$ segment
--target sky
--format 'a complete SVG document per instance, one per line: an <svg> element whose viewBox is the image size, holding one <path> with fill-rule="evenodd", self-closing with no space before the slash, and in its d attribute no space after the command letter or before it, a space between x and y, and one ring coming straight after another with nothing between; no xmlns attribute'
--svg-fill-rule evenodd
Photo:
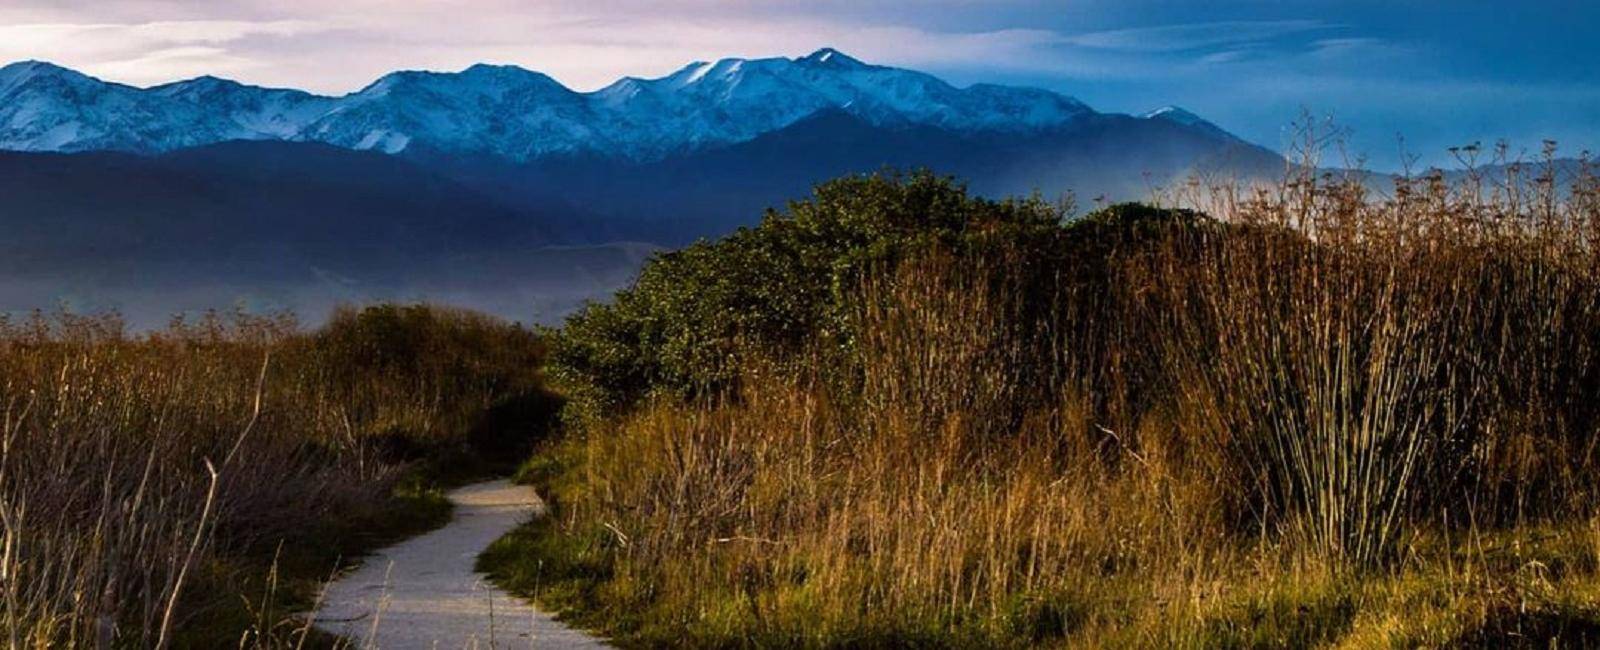
<svg viewBox="0 0 1600 650"><path fill-rule="evenodd" d="M261 85L292 87L328 94L351 92L396 69L456 70L478 62L514 64L543 72L578 90L594 90L622 76L662 76L692 61L732 57L799 56L828 45L869 62L924 70L959 85L986 82L1042 87L1074 96L1101 111L1140 113L1166 105L1180 105L1253 142L1284 151L1296 136L1295 122L1308 114L1342 136L1337 162L1388 171L1407 164L1448 164L1451 146L1509 141L1513 155L1536 156L1543 140L1556 140L1568 156L1600 146L1600 41L1592 36L1600 20L1600 3L1559 0L1488 1L1174 0L812 0L801 2L706 0L445 0L312 2L307 0L0 0L0 62L34 59L58 63L102 78L142 86L209 74Z"/></svg>

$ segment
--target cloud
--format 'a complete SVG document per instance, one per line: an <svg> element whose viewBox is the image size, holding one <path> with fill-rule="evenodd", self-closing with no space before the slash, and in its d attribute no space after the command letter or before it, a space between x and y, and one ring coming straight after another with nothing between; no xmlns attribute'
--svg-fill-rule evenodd
<svg viewBox="0 0 1600 650"><path fill-rule="evenodd" d="M478 61L513 63L545 72L579 89L595 88L623 76L665 75L692 61L718 57L800 56L827 45L874 63L915 67L982 67L1005 70L1060 69L1044 50L1061 42L1061 35L1049 30L1014 28L974 31L953 31L810 16L775 17L728 12L694 15L650 13L616 16L571 11L550 15L540 12L458 20L447 30L428 29L414 18L390 19L377 25L365 18L330 18L370 56L388 58L387 70L397 67L395 60L410 60L402 65L454 70ZM402 43L407 52L393 51Z"/></svg>
<svg viewBox="0 0 1600 650"><path fill-rule="evenodd" d="M246 21L238 20L191 20L132 23L29 23L0 25L0 61L23 59L44 59L117 80L134 83L161 82L200 71L226 74L240 71L258 65L252 58L234 51L234 45L254 39L286 40L328 31L326 25L307 20Z"/></svg>
<svg viewBox="0 0 1600 650"><path fill-rule="evenodd" d="M245 81L331 92L351 91L394 69L459 69L483 61L516 64L545 72L578 89L593 89L625 75L652 76L667 74L688 62L710 56L798 56L828 45L871 61L903 66L1070 72L1074 67L1044 52L1063 41L1056 31L1022 28L956 31L819 16L742 11L658 11L644 6L619 12L603 0L592 3L563 2L497 8L501 0L478 0L465 6L432 1L377 9L357 0L311 18L290 13L265 20L172 19L123 23L96 21L18 23L0 26L0 60L44 59L117 81L148 85L202 73L244 77ZM233 7L236 13L271 14L271 3L253 8ZM99 17L94 11L84 10L82 18Z"/></svg>
<svg viewBox="0 0 1600 650"><path fill-rule="evenodd" d="M327 25L311 20L246 21L232 20L213 20L209 21L171 21L153 22L130 26L130 31L144 38L172 42L186 42L224 43L252 36L290 37L316 33L327 30Z"/></svg>
<svg viewBox="0 0 1600 650"><path fill-rule="evenodd" d="M25 48L100 51L141 48L162 45L200 43L224 43L252 36L292 37L324 31L327 27L317 22L305 20L285 20L256 22L233 20L196 20L130 23L43 23L0 25L0 47L10 50Z"/></svg>
<svg viewBox="0 0 1600 650"><path fill-rule="evenodd" d="M1227 21L1181 24L1090 32L1066 37L1065 42L1087 48L1127 52L1155 53L1160 52L1176 52L1259 42L1304 33L1332 29L1338 27L1316 20L1283 20L1279 21Z"/></svg>
<svg viewBox="0 0 1600 650"><path fill-rule="evenodd" d="M215 73L220 70L235 72L252 69L265 64L257 60L232 54L223 48L204 46L185 46L152 51L133 58L114 61L94 66L91 71L95 75L109 78L147 80L153 83L179 78L189 78Z"/></svg>
<svg viewBox="0 0 1600 650"><path fill-rule="evenodd" d="M1317 40L1311 43L1310 56L1327 62L1340 61L1366 60L1389 57L1400 57L1415 56L1421 51L1417 48L1393 43L1382 39L1366 37L1352 37L1348 38L1333 38Z"/></svg>
<svg viewBox="0 0 1600 650"><path fill-rule="evenodd" d="M1009 76L1069 80L1159 79L1176 73L1168 52L1184 52L1215 66L1263 57L1261 41L1332 28L1324 22L1308 20L1206 22L1071 34L1023 23L991 22L969 28L917 12L869 16L842 11L808 11L778 1L753 4L721 0L703 0L669 6L635 0L549 0L538 4L505 0L425 1L401 3L356 0L318 8L291 0L241 0L209 8L143 0L105 0L92 6L61 0L50 15L58 20L0 26L0 61L30 58L46 59L116 81L147 86L207 72L264 85L296 87L323 93L350 92L395 69L459 70L477 62L514 64L544 72L578 90L592 90L623 76L661 76L692 61L717 56L798 56L827 45L872 62L924 69L972 80ZM970 0L942 0L942 7L978 6ZM159 18L140 22L112 22L106 16Z"/></svg>
<svg viewBox="0 0 1600 650"><path fill-rule="evenodd" d="M1217 65L1242 62L1267 54L1260 49L1248 48L1241 48L1209 53L1199 58L1197 62L1203 65Z"/></svg>

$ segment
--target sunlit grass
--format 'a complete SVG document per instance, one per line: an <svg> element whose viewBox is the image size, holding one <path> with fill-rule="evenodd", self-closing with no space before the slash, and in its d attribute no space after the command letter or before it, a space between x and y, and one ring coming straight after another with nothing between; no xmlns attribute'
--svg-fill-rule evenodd
<svg viewBox="0 0 1600 650"><path fill-rule="evenodd" d="M1218 188L1207 201L1215 218L1124 205L1051 230L976 232L961 246L923 245L880 258L841 289L839 329L819 334L798 352L740 347L741 333L707 344L746 369L725 391L632 390L647 397L594 419L535 458L525 474L557 501L556 516L503 540L483 562L505 584L637 647L667 644L712 647L1580 647L1600 641L1594 500L1600 483L1595 404L1600 398L1600 208L1592 179L1562 187L1531 172L1523 179L1409 180L1384 199L1363 184L1300 174L1267 191ZM708 313L690 284L665 297L675 312L634 305L650 328L679 313ZM780 270L786 250L735 250L730 261L767 255ZM617 360L629 342L581 340ZM706 277L717 278L715 247L699 251Z"/></svg>
<svg viewBox="0 0 1600 650"><path fill-rule="evenodd" d="M387 306L337 314L330 325L308 334L285 318L209 317L146 336L128 336L114 317L36 317L0 328L0 643L9 647L291 647L327 644L298 613L310 608L325 578L366 551L444 523L450 509L439 488L520 457L556 406L541 384L541 346L533 333L486 317L438 308Z"/></svg>

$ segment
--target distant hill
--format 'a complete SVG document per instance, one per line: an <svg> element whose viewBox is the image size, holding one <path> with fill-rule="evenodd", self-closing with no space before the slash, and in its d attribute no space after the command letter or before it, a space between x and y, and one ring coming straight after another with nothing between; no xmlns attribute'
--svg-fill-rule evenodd
<svg viewBox="0 0 1600 650"><path fill-rule="evenodd" d="M499 248L513 250L557 241L557 227L495 202L451 180L399 158L318 145L266 142L217 144L148 158L112 152L69 155L0 153L0 217L10 250L0 261L0 270L9 275L70 270L86 258L105 265L160 260L173 264L218 263L245 273L269 272L291 266L314 266L340 272L404 268L419 261Z"/></svg>
<svg viewBox="0 0 1600 650"><path fill-rule="evenodd" d="M960 89L921 72L866 64L829 48L801 58L732 59L695 63L659 79L626 78L591 94L572 91L544 74L512 66L476 65L456 73L405 71L391 73L355 93L332 99L292 90L258 88L208 76L146 89L106 82L44 62L29 61L0 68L0 148L37 151L116 150L153 153L233 139L273 139L323 142L348 148L398 153L414 147L495 157L520 162L556 155L582 155L647 160L743 141L786 127L819 112L839 109L877 126L930 126L972 133L1025 133L1055 128L1095 112L1076 100L1050 91L982 84Z"/></svg>
<svg viewBox="0 0 1600 650"><path fill-rule="evenodd" d="M402 158L303 143L235 142L147 157L118 153L45 154L0 152L0 232L0 312L53 307L62 300L79 309L121 308L146 324L158 323L176 310L227 307L242 299L260 308L293 307L316 313L336 301L452 295L522 320L553 319L584 299L603 295L626 281L654 246L642 245L570 247L573 213L548 218L530 204L510 206Z"/></svg>
<svg viewBox="0 0 1600 650"><path fill-rule="evenodd" d="M1059 128L1024 135L974 134L927 126L881 127L842 111L827 111L747 142L644 163L609 159L567 159L511 165L480 157L414 152L414 159L463 183L505 200L578 205L600 215L604 230L588 233L593 240L609 236L678 244L753 224L764 210L804 196L815 183L842 175L897 169L927 168L964 178L978 194L997 197L1040 193L1051 200L1072 191L1084 202L1101 196L1119 201L1148 197L1152 186L1173 182L1192 173L1216 173L1251 178L1280 176L1285 164L1275 153L1245 142L1162 120L1098 114Z"/></svg>
<svg viewBox="0 0 1600 650"><path fill-rule="evenodd" d="M977 193L994 197L1039 192L1050 199L1072 191L1083 201L1136 199L1196 171L1251 178L1282 173L1283 159L1183 109L1168 107L1140 116L1098 112L1073 98L1051 91L982 84L959 88L926 73L864 63L827 48L805 57L700 61L662 78L621 80L596 92L576 93L545 75L512 66L477 65L455 73L398 71L342 98L250 86L209 76L145 89L111 83L43 62L24 62L0 68L0 151L0 224L8 233L0 249L0 312L57 300L103 304L104 287L132 279L173 289L222 283L241 292L269 285L336 287L355 296L390 295L446 278L458 289L479 290L505 314L522 319L535 309L517 287L561 276L576 278L559 290L565 302L604 295L633 271L614 267L654 245L673 246L756 222L764 210L804 196L813 184L839 175L924 167L963 177ZM536 251L588 251L611 250L565 270L539 266ZM611 242L651 242L645 246L604 247Z"/></svg>
<svg viewBox="0 0 1600 650"><path fill-rule="evenodd" d="M1198 115L1171 105L1140 116L1097 112L1076 99L1046 90L980 84L959 88L926 73L866 63L827 47L804 57L700 61L657 79L625 78L595 92L574 92L545 75L513 66L475 65L456 73L401 70L341 98L257 87L208 76L144 89L106 82L41 61L0 67L0 149L48 152L125 152L156 156L233 141L313 143L398 155L478 190L484 200L519 213L533 208L550 236L570 242L641 238L675 244L752 222L763 209L800 196L813 184L840 174L870 172L886 166L930 168L965 177L979 193L998 196L1032 192L1129 200L1200 169L1242 176L1279 173L1284 163L1275 153L1243 141ZM308 153L316 173L336 178L387 173L371 160L359 172L335 169L341 159ZM279 162L298 155L283 149ZM582 225L565 230L557 221Z"/></svg>
<svg viewBox="0 0 1600 650"><path fill-rule="evenodd" d="M872 127L900 132L925 128L977 138L1033 137L1076 130L1105 116L1072 97L1041 89L982 84L959 88L922 72L864 63L829 47L801 58L726 59L692 63L672 74L654 79L625 78L595 92L576 92L543 74L513 66L475 65L459 72L399 71L343 97L324 97L296 90L262 88L208 76L145 89L110 83L46 62L30 61L0 67L0 149L55 152L112 151L159 153L231 140L276 140L324 143L351 149L398 153L421 150L523 163L554 159L585 158L653 162L754 140L829 113L842 113ZM1224 141L1238 138L1183 108L1167 107L1128 120L1163 124Z"/></svg>

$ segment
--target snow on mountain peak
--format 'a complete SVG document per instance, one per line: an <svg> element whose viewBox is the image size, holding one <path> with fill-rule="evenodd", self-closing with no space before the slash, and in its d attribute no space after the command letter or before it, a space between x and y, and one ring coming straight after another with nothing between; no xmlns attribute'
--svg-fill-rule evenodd
<svg viewBox="0 0 1600 650"><path fill-rule="evenodd" d="M523 81L544 84L561 85L545 74L523 68L515 65L478 63L471 66L459 73L462 77L489 80L497 82L516 82Z"/></svg>
<svg viewBox="0 0 1600 650"><path fill-rule="evenodd" d="M710 62L698 61L691 64L672 77L679 80L679 85L685 85L697 82L709 72L713 66Z"/></svg>
<svg viewBox="0 0 1600 650"><path fill-rule="evenodd" d="M43 62L29 61L0 68L0 149L31 151L68 151L111 150L154 153L230 140L288 139L328 108L333 100L297 90L259 88L208 75L144 89L99 80L69 69Z"/></svg>
<svg viewBox="0 0 1600 650"><path fill-rule="evenodd" d="M870 67L861 61L845 54L831 47L824 47L804 57L795 60L798 62L815 65L823 65L841 68L859 68Z"/></svg>
<svg viewBox="0 0 1600 650"><path fill-rule="evenodd" d="M76 76L87 76L72 70L49 62L38 60L24 60L0 67L0 76L13 77L24 75L43 74L62 74Z"/></svg>
<svg viewBox="0 0 1600 650"><path fill-rule="evenodd" d="M81 73L52 63L35 60L28 60L0 67L0 98L30 83L49 82L77 86L85 86L105 83Z"/></svg>
<svg viewBox="0 0 1600 650"><path fill-rule="evenodd" d="M290 95L310 97L310 94L300 90L284 89L272 89L249 85L229 79L208 75L147 88L145 92L170 97L179 97L193 99L211 98L220 99L230 96L275 95Z"/></svg>
<svg viewBox="0 0 1600 650"><path fill-rule="evenodd" d="M1170 105L1146 113L1142 117L1146 119L1163 119L1187 125L1209 124L1206 120L1189 111L1177 106Z"/></svg>
<svg viewBox="0 0 1600 650"><path fill-rule="evenodd" d="M598 91L579 93L543 74L513 65L476 64L458 72L396 71L344 97L323 97L295 90L267 89L209 76L143 89L103 82L51 64L29 61L0 68L0 149L57 150L113 149L156 152L232 139L280 139L314 141L351 148L397 152L417 147L440 151L489 155L522 161L557 153L652 160L676 152L746 141L825 112L839 112L879 127L925 126L963 132L1025 133L1059 128L1095 111L1074 99L1048 90L981 84L960 89L923 72L864 63L831 47L797 58L724 59L692 63L669 75L652 79L624 78ZM1190 125L1210 125L1191 113L1170 106L1145 116ZM67 80L29 84L32 78Z"/></svg>
<svg viewBox="0 0 1600 650"><path fill-rule="evenodd" d="M1165 121L1208 132L1214 135L1237 140L1235 136L1213 123L1181 107L1169 105L1149 112L1141 116L1145 119Z"/></svg>
<svg viewBox="0 0 1600 650"><path fill-rule="evenodd" d="M213 87L231 88L238 87L245 85L239 82L210 75L203 75L185 81L181 81L166 85L165 87L184 86Z"/></svg>

